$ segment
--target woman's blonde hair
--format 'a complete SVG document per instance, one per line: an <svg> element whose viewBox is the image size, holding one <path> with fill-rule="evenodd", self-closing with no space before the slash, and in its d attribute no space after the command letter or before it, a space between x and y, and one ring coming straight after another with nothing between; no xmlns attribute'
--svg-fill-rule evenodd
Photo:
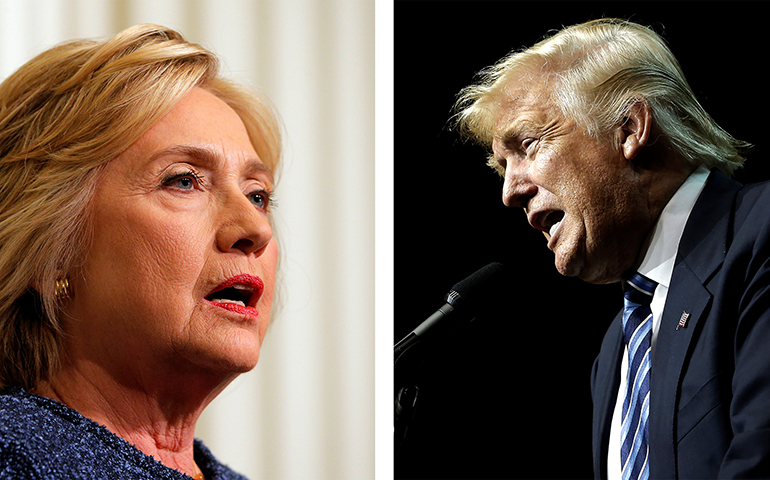
<svg viewBox="0 0 770 480"><path fill-rule="evenodd" d="M138 139L148 128L176 105L193 87L200 86L222 99L238 113L261 160L275 172L278 168L282 150L278 117L266 99L218 76L218 60L210 51L184 40L178 32L156 25L137 25L104 42L81 40L68 42L41 53L0 84L0 385L17 385L30 389L55 372L59 365L60 305L55 293L55 280L82 261L89 244L89 205L101 168Z"/></svg>
<svg viewBox="0 0 770 480"><path fill-rule="evenodd" d="M587 129L590 135L600 134L621 123L632 105L639 101L645 101L651 109L654 120L682 156L694 165L703 165L709 168L717 167L730 175L744 163L743 153L750 148L749 144L735 139L716 124L699 103L685 79L679 63L661 38L651 29L631 22L615 19L600 19L566 28L525 50L513 52L480 73L478 82L462 90L456 104L455 124L463 136L488 146L493 138L498 104L507 85L518 76L534 68L544 73L553 84L553 98L563 113Z"/></svg>

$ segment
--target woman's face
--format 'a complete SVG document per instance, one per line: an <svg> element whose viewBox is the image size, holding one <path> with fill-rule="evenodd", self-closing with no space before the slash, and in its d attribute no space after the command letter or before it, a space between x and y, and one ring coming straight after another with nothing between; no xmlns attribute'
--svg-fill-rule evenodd
<svg viewBox="0 0 770 480"><path fill-rule="evenodd" d="M93 198L93 242L84 263L73 279L73 296L65 310L72 353L107 368L138 375L168 365L176 369L193 366L196 371L241 372L254 368L269 321L278 252L268 219L274 177L252 147L241 119L228 105L204 89L196 88L133 144L105 167Z"/></svg>

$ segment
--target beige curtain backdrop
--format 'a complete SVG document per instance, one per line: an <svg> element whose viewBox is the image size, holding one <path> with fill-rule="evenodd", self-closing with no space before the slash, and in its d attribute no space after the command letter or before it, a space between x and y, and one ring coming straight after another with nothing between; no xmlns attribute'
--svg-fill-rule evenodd
<svg viewBox="0 0 770 480"><path fill-rule="evenodd" d="M197 433L221 460L253 479L374 479L374 10L374 0L0 0L0 75L3 79L33 55L68 38L111 36L131 24L150 22L169 26L218 53L224 61L226 75L261 89L276 105L283 118L286 131L284 168L277 194L276 221L283 251L281 290L284 305L270 328L257 369L233 382L206 411Z"/></svg>

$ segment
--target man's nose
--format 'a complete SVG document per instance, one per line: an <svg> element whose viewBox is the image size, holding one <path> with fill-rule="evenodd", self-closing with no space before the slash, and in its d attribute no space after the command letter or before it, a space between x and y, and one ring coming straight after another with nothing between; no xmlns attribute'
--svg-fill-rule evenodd
<svg viewBox="0 0 770 480"><path fill-rule="evenodd" d="M517 207L526 208L530 199L534 197L537 193L538 187L531 181L527 169L517 165L513 162L509 162L506 166L503 189L503 203L508 207Z"/></svg>

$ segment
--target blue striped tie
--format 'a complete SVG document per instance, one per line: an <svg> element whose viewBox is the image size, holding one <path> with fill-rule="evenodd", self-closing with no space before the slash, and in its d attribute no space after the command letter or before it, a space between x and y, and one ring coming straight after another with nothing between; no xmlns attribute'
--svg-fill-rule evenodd
<svg viewBox="0 0 770 480"><path fill-rule="evenodd" d="M649 306L657 284L639 274L636 274L624 284L624 302L623 323L624 335L628 351L628 377L622 415L621 442L621 463L623 480L649 479L648 454L649 450L648 425L650 386L650 363L652 320L652 314Z"/></svg>

